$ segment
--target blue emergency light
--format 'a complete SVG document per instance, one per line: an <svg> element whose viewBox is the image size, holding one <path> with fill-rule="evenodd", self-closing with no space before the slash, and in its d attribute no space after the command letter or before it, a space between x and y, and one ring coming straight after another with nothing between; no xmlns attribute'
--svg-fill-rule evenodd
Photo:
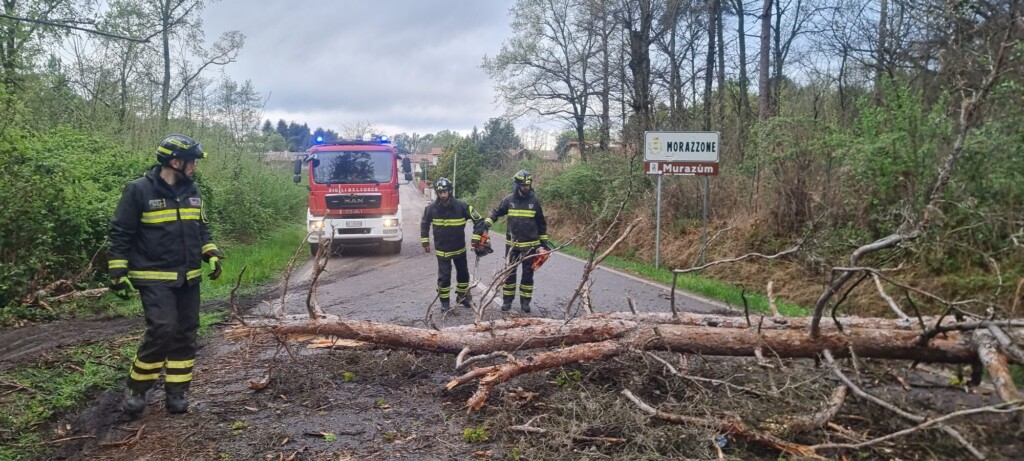
<svg viewBox="0 0 1024 461"><path fill-rule="evenodd" d="M322 136L317 136L315 140L316 143L318 144L322 144L324 141L324 137Z"/></svg>

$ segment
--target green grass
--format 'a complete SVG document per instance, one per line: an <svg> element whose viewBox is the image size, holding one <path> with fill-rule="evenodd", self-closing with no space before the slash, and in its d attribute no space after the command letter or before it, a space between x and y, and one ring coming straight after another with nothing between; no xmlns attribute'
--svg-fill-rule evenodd
<svg viewBox="0 0 1024 461"><path fill-rule="evenodd" d="M680 275L676 283L676 288L730 304L739 308L743 308L742 290L738 287L725 283L691 274ZM653 265L641 261L609 255L601 264L605 266L615 268L648 280L672 286L672 270L665 268L655 269ZM810 315L811 309L775 297L775 305L781 315L788 317L804 317ZM746 299L752 310L770 312L767 295L749 291L745 293ZM558 250L568 255L586 259L590 254L587 250L569 245ZM490 227L490 232L505 235L505 221L501 220ZM551 241L551 245L558 246L557 242Z"/></svg>
<svg viewBox="0 0 1024 461"><path fill-rule="evenodd" d="M134 359L138 341L112 341L68 348L59 351L45 363L21 367L0 373L0 440L0 460L17 459L46 459L55 447L42 443L54 437L46 432L47 425L63 413L72 411L87 403L98 391L119 388L126 378L129 363ZM304 250L305 228L301 224L280 229L266 240L251 245L223 245L227 256L222 277L215 281L204 281L202 291L203 301L228 299L243 267L247 265L239 295L257 293L261 284L280 275L301 243ZM79 305L78 315L126 316L142 314L138 295L125 301L108 294L97 303ZM214 326L228 318L227 309L200 312L199 338L210 337L215 331Z"/></svg>
<svg viewBox="0 0 1024 461"><path fill-rule="evenodd" d="M42 444L44 434L42 430L48 421L85 403L99 390L110 389L120 386L127 374L127 365L134 355L136 344L132 342L114 346L110 343L101 343L75 347L60 351L51 364L38 367L24 367L0 373L1 389L8 393L0 398L0 407L5 408L0 414L0 459L41 459L54 447Z"/></svg>
<svg viewBox="0 0 1024 461"><path fill-rule="evenodd" d="M217 280L204 279L201 290L202 301L228 300L241 272L244 267L246 269L236 296L252 295L259 292L261 284L277 277L286 269L289 261L301 244L304 251L307 247L305 240L306 234L304 223L284 227L275 232L266 240L251 244L225 244L220 246L227 256L223 261L223 273ZM141 315L142 311L140 300L136 293L130 300L121 300L110 294L104 296L99 303L94 303L90 306L82 306L79 313L84 313L106 317L121 317ZM203 264L204 278L211 270L208 265ZM301 264L307 253L302 252L296 264Z"/></svg>
<svg viewBox="0 0 1024 461"><path fill-rule="evenodd" d="M678 277L676 285L678 289L698 294L714 300L725 302L742 310L744 304L741 288L727 283L693 274L683 274ZM631 259L609 256L604 261L602 265L636 275L643 278L671 286L673 273L667 268L655 269L653 265ZM808 316L813 310L786 301L776 297L776 305L780 313L785 316ZM762 312L771 312L766 294L749 291L745 294L750 310ZM586 260L590 254L587 250L570 245L559 249L560 252ZM505 234L505 220L494 224L490 231L499 234ZM558 242L551 240L552 245L557 246Z"/></svg>
<svg viewBox="0 0 1024 461"><path fill-rule="evenodd" d="M677 288L686 291L699 294L708 298L724 302L741 309L744 304L741 294L742 288L727 283L690 274L682 274L677 279ZM603 261L602 265L624 271L644 278L671 286L673 275L668 268L655 269L652 265L642 262L620 258L615 256L610 256ZM805 316L810 314L811 310L788 302L782 299L776 298L776 304L780 314L787 316ZM763 312L770 312L767 296L763 294L748 291L745 296L751 310ZM585 260L589 255L588 251L572 246L568 246L559 250L565 253Z"/></svg>
<svg viewBox="0 0 1024 461"><path fill-rule="evenodd" d="M226 300L237 282L241 269L246 268L242 279L242 285L237 294L241 295L254 294L259 290L261 284L280 276L287 267L289 261L301 244L303 251L298 257L306 258L308 246L305 242L306 232L304 222L284 227L270 235L266 240L253 244L219 244L226 257L223 261L223 274L216 281L204 280L202 296L204 300ZM204 264L204 273L210 273L209 267ZM304 260L300 259L298 265Z"/></svg>

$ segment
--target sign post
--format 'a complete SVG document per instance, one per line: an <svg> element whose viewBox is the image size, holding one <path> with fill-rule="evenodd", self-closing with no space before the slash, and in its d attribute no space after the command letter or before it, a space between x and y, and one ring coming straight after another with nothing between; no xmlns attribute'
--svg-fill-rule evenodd
<svg viewBox="0 0 1024 461"><path fill-rule="evenodd" d="M656 247L655 264L657 270L660 266L660 222L662 181L662 175L658 173L657 178L656 208Z"/></svg>
<svg viewBox="0 0 1024 461"><path fill-rule="evenodd" d="M656 269L660 269L660 220L662 175L703 176L704 195L703 200L702 259L706 245L708 194L708 176L718 175L720 145L718 132L650 132L645 132L644 155L644 168L646 175L657 175L656 214L656 248L655 263Z"/></svg>

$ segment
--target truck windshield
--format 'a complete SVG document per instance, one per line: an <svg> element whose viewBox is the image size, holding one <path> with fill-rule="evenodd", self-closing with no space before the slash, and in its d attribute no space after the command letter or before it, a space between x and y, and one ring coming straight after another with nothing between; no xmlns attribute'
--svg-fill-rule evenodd
<svg viewBox="0 0 1024 461"><path fill-rule="evenodd" d="M393 168L395 163L390 151L345 151L343 152L318 152L313 163L313 180L319 184L348 184L385 183L391 181Z"/></svg>

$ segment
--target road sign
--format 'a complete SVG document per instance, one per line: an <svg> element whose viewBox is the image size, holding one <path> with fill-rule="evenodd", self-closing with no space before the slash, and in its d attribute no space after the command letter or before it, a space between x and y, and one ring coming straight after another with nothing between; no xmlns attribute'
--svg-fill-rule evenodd
<svg viewBox="0 0 1024 461"><path fill-rule="evenodd" d="M644 161L644 170L647 175L687 175L706 176L717 175L719 163L715 162L670 162Z"/></svg>
<svg viewBox="0 0 1024 461"><path fill-rule="evenodd" d="M710 162L717 163L719 159L719 132L683 132L651 131L645 133L644 161L673 162Z"/></svg>

